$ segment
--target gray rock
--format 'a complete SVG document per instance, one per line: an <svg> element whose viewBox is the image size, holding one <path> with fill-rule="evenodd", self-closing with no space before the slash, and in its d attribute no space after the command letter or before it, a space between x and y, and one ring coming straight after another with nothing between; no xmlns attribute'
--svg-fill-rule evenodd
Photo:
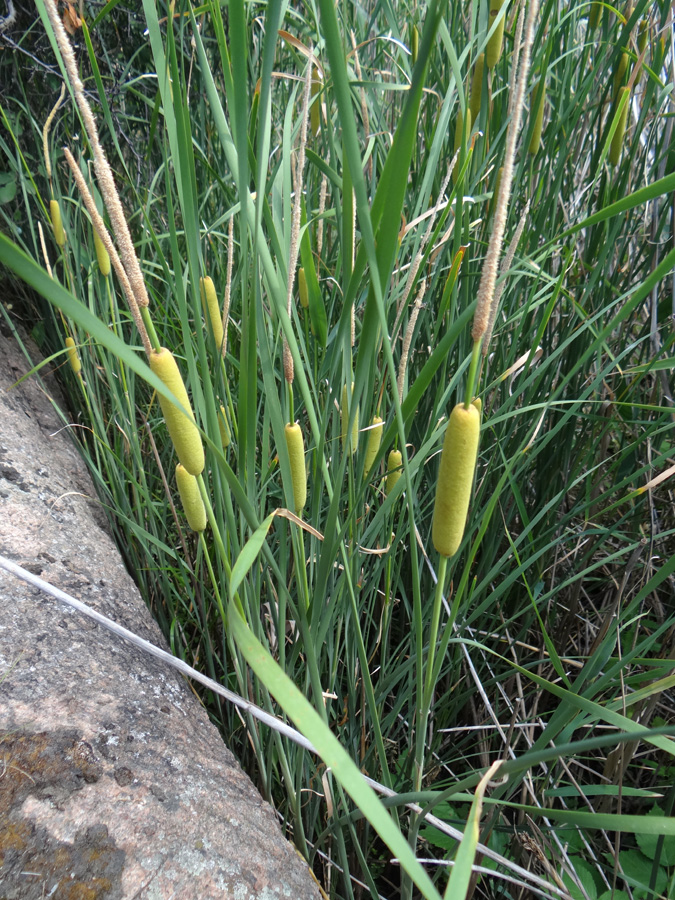
<svg viewBox="0 0 675 900"><path fill-rule="evenodd" d="M308 867L282 835L276 817L238 765L187 684L174 671L60 603L0 570L0 900L131 898L162 900L320 898ZM0 553L148 640L166 649L166 644L126 570L108 532L85 467L49 398L58 392L52 375L40 371L48 394L34 376L14 385L30 367L14 342L0 335Z"/></svg>

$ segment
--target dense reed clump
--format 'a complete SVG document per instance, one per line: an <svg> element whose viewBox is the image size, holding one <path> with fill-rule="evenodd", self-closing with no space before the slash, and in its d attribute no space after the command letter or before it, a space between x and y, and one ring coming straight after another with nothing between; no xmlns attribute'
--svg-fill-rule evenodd
<svg viewBox="0 0 675 900"><path fill-rule="evenodd" d="M659 662L670 658L673 537L670 279L673 270L670 4L663 0L628 7L486 0L460 8L434 0L415 10L395 4L204 4L144 5L130 18L119 3L83 9L84 28L68 38L60 5L40 0L39 13L57 51L11 92L4 77L30 65L26 53L0 54L0 218L0 262L49 299L33 329L73 396L70 418L125 556L176 652L246 699L245 715L204 690L202 699L330 898L451 898L636 892L646 866L663 894L673 867L643 857L642 820L665 833L671 827L655 788L668 781L669 736L652 729L674 715ZM526 867L505 832L526 819L537 867ZM19 46L35 53L39 22ZM503 780L490 769L491 760L506 760ZM623 836L614 848L602 836L613 829Z"/></svg>

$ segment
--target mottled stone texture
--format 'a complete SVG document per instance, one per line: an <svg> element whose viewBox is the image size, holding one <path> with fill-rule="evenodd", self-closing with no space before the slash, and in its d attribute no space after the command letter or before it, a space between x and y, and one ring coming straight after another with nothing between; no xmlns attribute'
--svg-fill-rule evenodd
<svg viewBox="0 0 675 900"><path fill-rule="evenodd" d="M187 684L170 669L51 598L0 570L0 900L89 900L127 898L166 900L318 898L320 893L304 862L281 834L275 815L241 770ZM47 392L33 376L13 386L30 367L13 341L0 335L0 553L147 639L166 647L110 537L84 466L49 398L57 389L45 368L40 373Z"/></svg>

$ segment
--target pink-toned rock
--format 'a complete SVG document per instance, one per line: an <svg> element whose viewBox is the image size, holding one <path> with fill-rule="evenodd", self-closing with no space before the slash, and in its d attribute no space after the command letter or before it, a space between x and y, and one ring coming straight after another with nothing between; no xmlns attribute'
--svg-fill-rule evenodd
<svg viewBox="0 0 675 900"><path fill-rule="evenodd" d="M0 897L4 900L87 900L133 898L140 900L237 900L286 898L316 900L321 896L307 866L282 835L276 817L238 765L185 681L162 664L51 598L0 570ZM0 553L152 642L167 647L110 539L87 472L46 392L34 377L12 386L31 367L12 340L0 335ZM43 368L41 376L52 396L56 387Z"/></svg>

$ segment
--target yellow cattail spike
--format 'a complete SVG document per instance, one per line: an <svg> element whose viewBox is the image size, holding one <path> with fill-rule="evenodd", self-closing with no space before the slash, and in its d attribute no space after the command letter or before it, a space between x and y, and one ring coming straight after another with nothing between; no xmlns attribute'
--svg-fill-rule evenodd
<svg viewBox="0 0 675 900"><path fill-rule="evenodd" d="M341 401L341 433L343 449L346 448L347 434L350 413L351 397L354 388L354 384L352 381L351 390L348 394L347 385L343 386ZM349 452L353 454L357 451L358 445L359 417L359 407L357 406L351 433L351 438L349 446Z"/></svg>
<svg viewBox="0 0 675 900"><path fill-rule="evenodd" d="M477 409L480 415L482 415L482 399L479 397L475 397L472 401L472 405Z"/></svg>
<svg viewBox="0 0 675 900"><path fill-rule="evenodd" d="M81 363L74 338L70 337L66 337L65 341L69 363L73 371L77 376L81 371Z"/></svg>
<svg viewBox="0 0 675 900"><path fill-rule="evenodd" d="M495 68L501 56L502 50L505 21L505 15L501 19L495 31L488 42L486 52L486 62L489 69ZM488 25L488 29L492 27L503 6L504 0L490 0Z"/></svg>
<svg viewBox="0 0 675 900"><path fill-rule="evenodd" d="M179 463L176 467L176 479L181 502L190 528L197 532L205 531L207 521L207 515L196 478L192 475Z"/></svg>
<svg viewBox="0 0 675 900"><path fill-rule="evenodd" d="M189 398L181 375L172 353L167 348L161 348L158 352L153 350L150 355L150 368L173 394L189 415L187 416L170 401L159 394L159 402L173 443L180 462L191 475L197 476L204 470L205 458L200 434L196 425Z"/></svg>
<svg viewBox="0 0 675 900"><path fill-rule="evenodd" d="M53 230L54 238L58 246L62 248L65 246L66 239L59 205L57 200L50 200L50 216Z"/></svg>
<svg viewBox="0 0 675 900"><path fill-rule="evenodd" d="M301 307L307 309L309 306L309 301L306 277L304 268L300 267L298 271L298 288Z"/></svg>
<svg viewBox="0 0 675 900"><path fill-rule="evenodd" d="M402 455L400 451L396 450L392 450L388 455L387 466L387 475L385 485L385 494L388 496L394 488L401 476Z"/></svg>
<svg viewBox="0 0 675 900"><path fill-rule="evenodd" d="M200 279L200 290L205 316L213 335L216 346L220 351L223 343L224 334L222 322L222 316L214 284L211 277L207 276Z"/></svg>
<svg viewBox="0 0 675 900"><path fill-rule="evenodd" d="M454 143L454 151L456 154L462 145L464 130L464 116L460 107L457 116ZM472 124L472 118L471 111L467 106L466 114L467 118L466 129L466 142L468 147ZM456 183L461 168L460 164L461 160L461 153L457 158L452 174L453 184Z"/></svg>
<svg viewBox="0 0 675 900"><path fill-rule="evenodd" d="M417 61L419 49L419 31L414 23L411 27L411 61L413 68Z"/></svg>
<svg viewBox="0 0 675 900"><path fill-rule="evenodd" d="M591 3L591 7L589 17L589 28L594 29L601 22L604 9L602 2L598 2L595 1Z"/></svg>
<svg viewBox="0 0 675 900"><path fill-rule="evenodd" d="M481 53L477 58L475 63L471 86L470 103L471 121L475 123L478 119L481 110L482 96L483 76L485 60L485 53Z"/></svg>
<svg viewBox="0 0 675 900"><path fill-rule="evenodd" d="M470 499L478 449L481 414L473 403L467 410L461 403L452 410L446 430L438 477L432 529L432 538L435 549L443 556L450 557L457 552L463 537Z"/></svg>
<svg viewBox="0 0 675 900"><path fill-rule="evenodd" d="M364 469L364 477L366 477L371 468L379 450L382 438L383 430L383 419L378 416L374 416L372 420L370 429L368 431L368 437L365 454Z"/></svg>
<svg viewBox="0 0 675 900"><path fill-rule="evenodd" d="M106 277L110 274L111 268L111 264L109 255L98 233L94 228L94 245L99 269L102 275Z"/></svg>
<svg viewBox="0 0 675 900"><path fill-rule="evenodd" d="M625 80L628 67L629 57L628 52L623 52L620 56L614 72L613 81L613 102L616 102L620 90L624 85Z"/></svg>
<svg viewBox="0 0 675 900"><path fill-rule="evenodd" d="M529 155L536 155L540 146L543 127L543 122L546 93L545 77L542 76L532 92L532 99L531 114L534 118L534 123L533 130L529 146Z"/></svg>
<svg viewBox="0 0 675 900"><path fill-rule="evenodd" d="M321 122L321 99L320 95L322 88L322 81L317 67L313 66L312 77L310 89L311 94L310 125L312 134L316 135L319 130Z"/></svg>
<svg viewBox="0 0 675 900"><path fill-rule="evenodd" d="M298 423L285 425L285 437L290 460L295 510L296 515L300 515L305 505L307 496L307 479L304 454L304 444L302 431Z"/></svg>
<svg viewBox="0 0 675 900"><path fill-rule="evenodd" d="M609 161L614 166L618 165L621 155L625 133L626 131L631 97L627 96L618 120L617 126L612 139L609 152ZM619 93L616 106L619 106L624 95L629 95L629 87L622 87Z"/></svg>
<svg viewBox="0 0 675 900"><path fill-rule="evenodd" d="M639 27L637 43L638 56L642 55L642 54L645 49L649 35L649 22L648 18L643 18ZM638 78L637 83L642 79L645 71L645 63L643 62Z"/></svg>
<svg viewBox="0 0 675 900"><path fill-rule="evenodd" d="M231 441L231 434L226 414L225 407L221 405L218 419L219 429L221 440L222 448L226 449L229 445Z"/></svg>

